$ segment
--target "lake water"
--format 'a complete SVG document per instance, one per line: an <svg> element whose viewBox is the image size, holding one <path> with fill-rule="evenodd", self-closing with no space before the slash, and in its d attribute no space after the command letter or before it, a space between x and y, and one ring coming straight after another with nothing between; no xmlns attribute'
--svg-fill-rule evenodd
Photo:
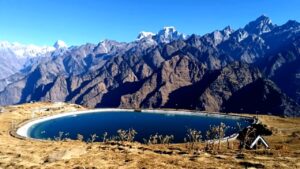
<svg viewBox="0 0 300 169"><path fill-rule="evenodd" d="M92 134L96 134L100 137L96 141L101 141L104 132L108 132L109 136L117 135L117 130L122 129L128 130L129 129L135 129L138 133L135 138L135 141L143 142L143 138L149 138L150 135L158 134L169 135L174 135L174 142L177 143L183 142L188 129L194 129L201 130L204 138L206 130L208 130L210 125L218 125L222 122L229 126L226 132L227 137L237 132L237 121L243 128L251 124L252 120L237 117L227 116L211 116L202 114L198 115L167 114L163 113L149 113L118 111L106 111L108 112L90 113L66 116L45 121L35 124L29 128L27 135L32 138L43 139L53 139L58 136L60 132L68 133L68 138L75 139L77 138L77 133L83 135L85 142Z"/></svg>

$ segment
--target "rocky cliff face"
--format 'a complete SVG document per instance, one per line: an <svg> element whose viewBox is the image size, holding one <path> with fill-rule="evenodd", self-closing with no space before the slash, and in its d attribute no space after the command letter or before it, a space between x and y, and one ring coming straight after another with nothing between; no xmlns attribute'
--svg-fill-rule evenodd
<svg viewBox="0 0 300 169"><path fill-rule="evenodd" d="M244 28L235 31L229 27L203 36L193 35L187 37L180 34L173 28L169 30L165 29L157 35L143 32L136 41L129 43L121 43L114 41L106 40L96 45L90 44L56 50L42 59L36 59L21 72L13 75L6 79L9 83L0 82L0 105L24 103L34 100L65 101L92 107L161 108L180 108L213 111L227 111L255 113L269 113L278 115L299 116L299 66L299 24L292 20L281 26L273 25L268 17L262 16L249 24Z"/></svg>

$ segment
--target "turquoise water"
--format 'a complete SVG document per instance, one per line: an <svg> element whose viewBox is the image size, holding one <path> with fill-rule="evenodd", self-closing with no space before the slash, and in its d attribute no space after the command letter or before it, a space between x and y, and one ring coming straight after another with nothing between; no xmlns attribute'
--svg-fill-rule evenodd
<svg viewBox="0 0 300 169"><path fill-rule="evenodd" d="M218 125L222 122L229 126L226 132L227 136L237 132L237 122L241 124L242 128L247 126L253 121L248 119L228 116L221 116L219 117L203 115L190 115L153 113L129 112L123 111L125 112L110 112L88 113L62 117L38 123L34 125L29 129L28 134L30 137L40 139L53 139L58 136L60 132L68 133L67 138L76 139L78 134L83 135L85 142L92 134L96 134L100 137L95 141L101 141L104 132L108 132L109 137L117 135L117 130L122 129L128 130L129 129L135 129L137 133L135 141L143 142L143 138L149 138L150 135L158 134L169 135L174 135L174 142L177 143L183 142L186 135L186 131L189 129L194 129L201 130L204 138L206 130L208 130L210 125Z"/></svg>

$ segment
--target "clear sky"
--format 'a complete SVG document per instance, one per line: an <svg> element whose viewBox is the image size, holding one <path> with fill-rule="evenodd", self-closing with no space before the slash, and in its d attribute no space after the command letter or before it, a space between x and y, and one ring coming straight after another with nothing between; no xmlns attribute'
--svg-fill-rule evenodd
<svg viewBox="0 0 300 169"><path fill-rule="evenodd" d="M188 34L196 33L201 35L217 29L221 29L228 25L236 29L264 14L270 17L273 22L280 25L291 19L300 21L300 0L0 0L0 40L7 40L11 42L19 42L27 44L47 45L51 45L58 39L64 40L68 45L77 45L87 43L85 42L97 43L105 39L112 39L120 41L130 41L134 40L140 31L149 31L156 32L165 26L174 26L181 32Z"/></svg>

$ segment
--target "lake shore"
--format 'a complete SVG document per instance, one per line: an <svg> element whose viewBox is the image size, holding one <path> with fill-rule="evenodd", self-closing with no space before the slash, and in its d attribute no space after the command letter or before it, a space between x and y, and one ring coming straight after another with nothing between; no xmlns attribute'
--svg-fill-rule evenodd
<svg viewBox="0 0 300 169"><path fill-rule="evenodd" d="M217 113L200 112L200 111L196 112L196 111L192 112L187 110L157 110L145 109L137 111L133 109L108 108L102 108L100 109L96 109L80 111L67 112L59 114L43 116L41 117L34 118L18 125L17 129L12 131L11 134L16 137L26 139L33 139L28 134L29 131L32 126L49 121L56 119L75 116L86 114L104 113L107 112L129 112L142 113L153 114L174 115L184 115L202 117L211 117L224 119L237 119L235 120L244 119L248 119L252 121L254 119L246 116L232 115ZM237 133L232 133L234 134L229 135L222 139L223 141L237 137ZM255 119L254 122L255 124Z"/></svg>
<svg viewBox="0 0 300 169"><path fill-rule="evenodd" d="M35 103L5 107L3 111L0 115L0 168L104 168L208 168L245 168L245 166L258 168L263 166L265 168L295 168L300 167L300 118L283 118L274 116L260 115L259 120L270 128L274 134L265 138L271 146L271 150L255 150L239 152L237 141L230 141L231 148L227 149L225 143L218 152L207 152L203 151L204 144L199 144L199 151L192 152L187 149L185 144L163 145L145 145L137 143L108 144L100 143L87 144L80 141L54 141L22 139L13 136L9 133L15 129L22 123L32 118L32 112L35 112L34 118L60 114L64 112L83 111L88 109L77 105L61 103ZM238 154L243 154L242 158L238 157ZM244 115L251 117L254 115Z"/></svg>

